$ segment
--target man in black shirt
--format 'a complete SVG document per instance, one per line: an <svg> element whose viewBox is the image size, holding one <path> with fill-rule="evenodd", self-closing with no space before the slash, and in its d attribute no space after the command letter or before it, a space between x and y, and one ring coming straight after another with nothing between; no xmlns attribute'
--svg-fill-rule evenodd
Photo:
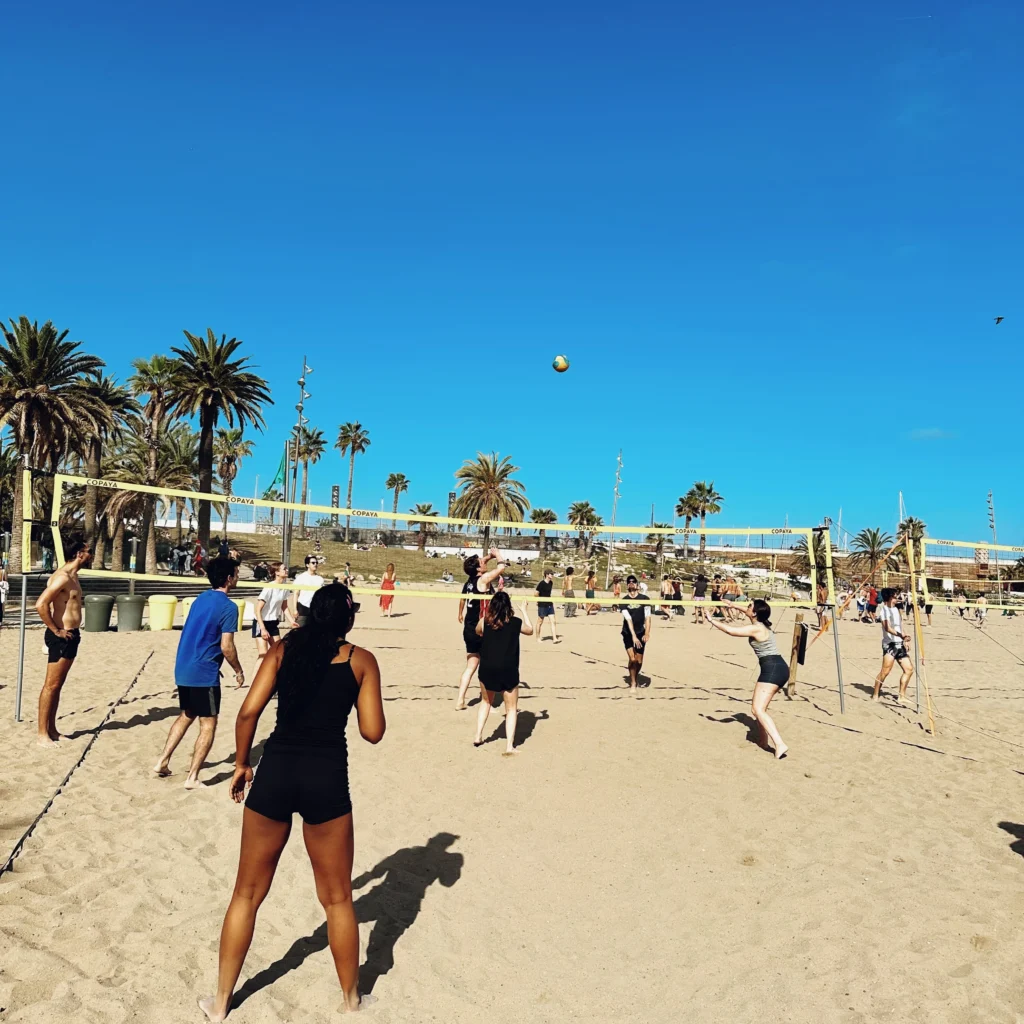
<svg viewBox="0 0 1024 1024"><path fill-rule="evenodd" d="M622 639L627 652L630 682L629 691L636 692L638 685L638 679L651 629L651 606L647 597L639 592L636 575L629 575L626 582L628 603L622 606Z"/></svg>
<svg viewBox="0 0 1024 1024"><path fill-rule="evenodd" d="M463 710L467 708L466 699L468 689L479 667L482 639L475 631L480 618L482 601L464 596L458 605L458 622L463 625L463 637L466 653L466 667L461 678L456 710ZM493 593L493 584L506 567L506 562L500 561L497 549L492 547L487 555L482 557L475 555L465 560L464 565L467 580L462 589L462 595L488 594ZM486 566L492 559L498 560L494 569L486 571Z"/></svg>
<svg viewBox="0 0 1024 1024"><path fill-rule="evenodd" d="M708 582L706 576L701 572L696 578L693 589L693 600L696 602L705 602L706 598ZM694 607L693 623L703 622L708 621L705 609Z"/></svg>
<svg viewBox="0 0 1024 1024"><path fill-rule="evenodd" d="M537 640L540 641L543 627L543 622L547 619L551 624L552 641L556 644L560 642L555 629L555 605L548 600L542 600L537 604L538 616ZM538 582L536 589L537 596L544 599L550 599L553 585L553 571L545 568L542 581Z"/></svg>

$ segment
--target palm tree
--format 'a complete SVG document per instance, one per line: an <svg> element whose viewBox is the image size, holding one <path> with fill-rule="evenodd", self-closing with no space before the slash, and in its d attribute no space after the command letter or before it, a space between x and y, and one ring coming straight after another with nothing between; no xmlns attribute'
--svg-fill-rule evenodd
<svg viewBox="0 0 1024 1024"><path fill-rule="evenodd" d="M408 510L419 518L409 521L409 527L416 526L418 530L417 542L419 551L424 551L428 537L428 533L434 533L433 526L429 521L429 517L435 517L439 515L439 511L432 509L432 503L421 503Z"/></svg>
<svg viewBox="0 0 1024 1024"><path fill-rule="evenodd" d="M7 515L7 506L13 497L16 476L21 470L16 449L13 443L3 446L3 438L0 436L0 533L9 530L13 534L13 504L10 519Z"/></svg>
<svg viewBox="0 0 1024 1024"><path fill-rule="evenodd" d="M530 521L534 523L543 524L557 523L557 515L551 508L532 508L530 516ZM546 552L546 530L542 529L538 530L539 540L539 550L542 557Z"/></svg>
<svg viewBox="0 0 1024 1024"><path fill-rule="evenodd" d="M664 546L668 535L659 533L652 533L647 535L646 539L647 543L655 544L655 558L660 571L663 564ZM672 524L656 522L653 527L659 529L670 529Z"/></svg>
<svg viewBox="0 0 1024 1024"><path fill-rule="evenodd" d="M507 456L499 460L498 455L493 452L487 455L479 451L475 460L465 460L463 466L456 471L455 477L461 490L453 505L453 515L462 518L522 522L529 505L522 482L513 476L521 468L511 464L511 459ZM484 548L490 547L490 525L485 525L484 530Z"/></svg>
<svg viewBox="0 0 1024 1024"><path fill-rule="evenodd" d="M90 434L86 440L84 453L85 475L90 478L100 478L104 443L108 440L116 439L126 417L139 414L139 407L126 386L119 385L115 379L97 370L85 376L82 387L95 403L108 409L111 417L100 424L100 429ZM98 487L87 485L85 490L84 513L84 539L91 547L97 544ZM101 562L101 553L97 551L97 563Z"/></svg>
<svg viewBox="0 0 1024 1024"><path fill-rule="evenodd" d="M401 473L390 473L387 478L385 485L386 489L394 492L393 513L397 513L400 494L408 490L410 481ZM397 525L397 520L393 518L392 525L392 529L396 529Z"/></svg>
<svg viewBox="0 0 1024 1024"><path fill-rule="evenodd" d="M355 456L364 453L371 443L368 431L364 430L359 421L343 423L339 428L338 438L335 445L343 458L348 451L350 459L347 500L347 507L352 508L352 498ZM349 541L351 517L346 515L345 542Z"/></svg>
<svg viewBox="0 0 1024 1024"><path fill-rule="evenodd" d="M150 449L143 481L150 486L154 486L160 449L180 366L179 361L158 353L147 359L140 358L132 361L132 365L135 371L127 382L135 398L145 398L142 414L143 438ZM155 523L157 500L152 494L147 501L143 517L143 534L146 539L145 563L147 572L155 572L156 558L156 540Z"/></svg>
<svg viewBox="0 0 1024 1024"><path fill-rule="evenodd" d="M284 501L284 495L282 491L278 488L271 487L264 491L262 498L269 501ZM270 507L270 523L273 527L275 519L275 507Z"/></svg>
<svg viewBox="0 0 1024 1024"><path fill-rule="evenodd" d="M214 454L217 461L217 471L225 494L230 497L233 491L233 482L237 475L240 459L252 456L253 445L251 441L243 439L243 432L241 427L235 428L220 428L217 432L214 447ZM227 539L230 502L223 502L223 539Z"/></svg>
<svg viewBox="0 0 1024 1024"><path fill-rule="evenodd" d="M186 423L180 422L172 425L164 432L161 445L166 449L167 472L176 478L189 481L177 489L197 489L195 482L199 443L199 435ZM174 498L176 513L176 542L180 545L183 538L183 518L187 499L179 496Z"/></svg>
<svg viewBox="0 0 1024 1024"><path fill-rule="evenodd" d="M688 530L693 519L699 517L700 513L698 504L692 488L686 494L680 497L675 508L675 514L685 519L685 529ZM684 531L683 552L683 559L689 559L689 534Z"/></svg>
<svg viewBox="0 0 1024 1024"><path fill-rule="evenodd" d="M705 481L696 481L688 495L693 497L694 515L699 518L701 530L699 552L699 563L705 563L706 537L704 531L707 515L720 513L723 496L715 491L713 480L710 484Z"/></svg>
<svg viewBox="0 0 1024 1024"><path fill-rule="evenodd" d="M11 329L0 326L3 338L0 348L0 428L9 425L20 462L27 455L32 463L52 469L74 451L83 451L88 434L97 433L111 422L110 414L82 387L84 375L100 371L105 364L99 358L80 352L80 343L66 340L68 331L59 332L49 320L41 327L24 316L10 321ZM13 527L9 566L11 571L20 572L22 568L22 529ZM14 481L14 510L21 509L22 473L17 472Z"/></svg>
<svg viewBox="0 0 1024 1024"><path fill-rule="evenodd" d="M199 490L208 492L212 489L214 464L214 433L222 413L229 427L251 425L260 430L264 427L262 403L273 404L267 382L249 370L246 358L232 358L242 343L223 334L219 341L209 327L206 338L184 331L187 347L172 349L180 364L171 395L171 408L174 413L199 417L200 431L199 459ZM205 548L209 546L211 508L209 502L202 501L198 510L198 540Z"/></svg>
<svg viewBox="0 0 1024 1024"><path fill-rule="evenodd" d="M920 549L920 543L923 539L925 535L927 527L922 519L915 517L907 517L900 524L897 531L897 538L905 543L909 541L913 547L915 552Z"/></svg>
<svg viewBox="0 0 1024 1024"><path fill-rule="evenodd" d="M297 452L303 466L302 479L302 494L301 501L303 505L308 504L308 471L310 465L315 465L322 457L326 450L327 443L322 431L317 428L311 428L302 427L298 436ZM300 511L299 528L300 536L306 538L306 509Z"/></svg>
<svg viewBox="0 0 1024 1024"><path fill-rule="evenodd" d="M889 570L899 570L899 560L890 553L895 543L892 536L877 528L867 528L860 531L853 539L851 553L849 557L850 564L859 569L866 568L870 573L870 580L874 582L876 570L880 567Z"/></svg>
<svg viewBox="0 0 1024 1024"><path fill-rule="evenodd" d="M577 548L582 549L586 558L590 557L596 535L592 530L587 530L586 527L598 527L603 525L603 519L596 512L590 502L574 502L570 507L568 514L568 521L579 528L579 537L577 543Z"/></svg>
<svg viewBox="0 0 1024 1024"><path fill-rule="evenodd" d="M816 576L819 581L825 579L826 567L826 552L824 538L827 534L823 532L814 532L812 536L812 542L811 553L808 549L808 544L806 536L800 537L792 549L792 560L797 573L808 578L812 575L811 563L812 553ZM832 551L836 550L833 544Z"/></svg>

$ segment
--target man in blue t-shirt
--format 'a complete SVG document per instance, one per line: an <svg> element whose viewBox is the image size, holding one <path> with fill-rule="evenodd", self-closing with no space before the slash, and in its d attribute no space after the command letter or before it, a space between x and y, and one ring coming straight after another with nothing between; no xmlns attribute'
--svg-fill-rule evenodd
<svg viewBox="0 0 1024 1024"><path fill-rule="evenodd" d="M213 744L221 701L220 678L221 666L225 658L235 672L235 679L239 686L244 685L245 677L235 648L234 637L238 622L238 607L227 596L238 581L238 563L230 559L217 557L207 564L207 575L212 589L199 595L193 603L183 628L176 655L175 676L181 713L172 725L161 759L153 770L160 777L171 775L169 764L171 756L195 718L199 717L200 731L194 748L185 788L192 789L198 786L198 773Z"/></svg>

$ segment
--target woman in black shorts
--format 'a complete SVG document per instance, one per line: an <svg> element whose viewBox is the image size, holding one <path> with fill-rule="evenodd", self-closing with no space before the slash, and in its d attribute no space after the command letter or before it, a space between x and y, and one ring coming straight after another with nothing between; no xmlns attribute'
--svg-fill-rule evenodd
<svg viewBox="0 0 1024 1024"><path fill-rule="evenodd" d="M489 603L486 613L475 628L481 640L479 676L481 688L481 697L474 746L482 746L483 733L495 692L502 694L506 712L506 756L514 754L514 741L518 707L520 635L533 635L533 630L525 604L521 605L522 619L514 616L511 600L507 592L502 589Z"/></svg>
<svg viewBox="0 0 1024 1024"><path fill-rule="evenodd" d="M466 654L466 665L460 681L456 710L467 709L466 698L469 687L480 663L481 641L476 628L480 618L482 601L464 595L487 594L493 593L493 584L506 567L506 563L499 560L493 570L485 571L487 563L500 557L497 549L492 547L485 557L475 555L465 560L463 568L468 578L462 589L463 596L458 605L458 621L463 627L463 638Z"/></svg>
<svg viewBox="0 0 1024 1024"><path fill-rule="evenodd" d="M761 745L766 748L769 739L774 749L776 759L782 759L788 750L767 710L770 703L779 690L788 683L789 675L788 665L779 653L770 621L770 607L767 601L756 599L746 610L746 614L751 620L749 625L732 626L710 619L713 627L732 636L747 638L759 661L760 672L754 690L752 701L752 710L761 730Z"/></svg>
<svg viewBox="0 0 1024 1024"><path fill-rule="evenodd" d="M245 802L239 863L234 890L221 932L218 992L198 1003L211 1021L223 1021L229 1012L233 991L251 942L258 908L268 893L296 811L303 817L303 837L313 870L318 898L326 912L329 943L348 1011L360 1009L358 982L359 936L351 895L353 832L347 763L346 724L351 708L356 707L360 734L366 741L377 744L386 732L378 666L373 654L345 640L354 622L356 606L347 587L336 582L319 589L313 596L306 624L269 650L236 720L236 765L229 791L234 802ZM277 725L267 741L255 777L249 759L258 720L276 689L278 696Z"/></svg>

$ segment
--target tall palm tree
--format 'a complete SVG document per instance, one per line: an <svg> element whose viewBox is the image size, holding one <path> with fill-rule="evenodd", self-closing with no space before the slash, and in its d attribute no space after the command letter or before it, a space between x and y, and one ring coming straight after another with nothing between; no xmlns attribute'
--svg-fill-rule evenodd
<svg viewBox="0 0 1024 1024"><path fill-rule="evenodd" d="M66 340L68 331L59 332L49 320L41 327L24 316L10 322L10 330L0 324L0 427L9 426L21 461L26 454L34 465L53 468L74 451L82 451L89 433L96 433L111 422L110 414L82 387L84 375L101 370L104 364L99 358L79 351L81 343ZM18 513L21 507L22 473L17 472L14 481L14 518L9 566L14 573L22 570L22 535Z"/></svg>
<svg viewBox="0 0 1024 1024"><path fill-rule="evenodd" d="M352 508L352 501L355 455L364 453L371 443L368 432L364 429L359 421L343 423L339 428L338 438L334 447L338 449L342 457L349 453L350 459L347 500L347 507ZM345 542L349 541L351 517L346 515Z"/></svg>
<svg viewBox="0 0 1024 1024"><path fill-rule="evenodd" d="M603 525L603 521L589 501L574 502L570 507L568 513L568 522L579 528L579 536L576 547L583 550L588 558L590 553L592 533L585 528Z"/></svg>
<svg viewBox="0 0 1024 1024"><path fill-rule="evenodd" d="M135 372L128 378L128 385L134 397L146 399L142 411L142 436L149 450L143 482L154 487L159 453L173 398L180 368L180 361L161 354L154 354L150 359L138 358L131 363ZM155 525L157 498L151 494L146 501L143 517L143 534L146 539L145 570L149 573L156 572L156 534Z"/></svg>
<svg viewBox="0 0 1024 1024"><path fill-rule="evenodd" d="M549 524L557 522L557 516L553 509L547 508L532 508L530 516L530 521L538 524ZM542 557L546 552L546 530L542 529L538 530L539 540L539 550Z"/></svg>
<svg viewBox="0 0 1024 1024"><path fill-rule="evenodd" d="M394 492L393 513L397 513L400 494L408 490L410 482L403 473L390 473L387 478L385 485L386 489ZM392 525L392 529L396 529L397 525L397 520L393 518Z"/></svg>
<svg viewBox="0 0 1024 1024"><path fill-rule="evenodd" d="M20 471L20 466L16 449L13 441L5 446L0 436L0 532L9 531L13 534L13 496L16 476ZM9 503L12 507L8 514Z"/></svg>
<svg viewBox="0 0 1024 1024"><path fill-rule="evenodd" d="M177 478L190 481L177 489L197 489L196 482L199 441L199 436L187 423L179 422L168 427L162 438L162 445L166 450L167 473ZM176 542L180 545L183 538L183 518L187 499L177 496L174 500L176 512Z"/></svg>
<svg viewBox="0 0 1024 1024"><path fill-rule="evenodd" d="M283 491L278 488L271 487L264 491L262 498L269 501L284 501L284 496ZM273 527L275 520L275 507L270 507L270 523Z"/></svg>
<svg viewBox="0 0 1024 1024"><path fill-rule="evenodd" d="M242 343L223 334L218 342L213 330L208 328L206 338L184 331L187 346L171 349L180 362L171 397L171 409L176 414L199 417L200 433L199 458L199 490L208 492L212 488L214 465L214 432L222 414L229 427L251 425L260 431L265 426L261 408L264 403L273 404L267 381L250 371L247 358L233 358ZM198 510L198 540L205 548L209 546L211 508L209 502L202 501Z"/></svg>
<svg viewBox="0 0 1024 1024"><path fill-rule="evenodd" d="M685 530L689 529L692 521L700 515L699 507L692 488L687 493L679 498L675 508L675 514L685 520ZM689 559L689 534L684 532L683 549L683 559Z"/></svg>
<svg viewBox="0 0 1024 1024"><path fill-rule="evenodd" d="M417 543L419 551L424 551L428 537L428 533L434 533L433 527L428 518L438 516L439 512L432 507L432 503L419 503L408 511L421 518L409 521L409 527L416 526L418 530Z"/></svg>
<svg viewBox="0 0 1024 1024"><path fill-rule="evenodd" d="M298 457L302 462L302 482L301 501L304 505L308 503L308 476L309 466L318 463L326 451L327 443L322 431L317 428L311 428L302 427L298 436L298 442L297 449ZM306 534L307 513L304 508L300 513L299 526L299 532L301 537L305 538Z"/></svg>
<svg viewBox="0 0 1024 1024"><path fill-rule="evenodd" d="M811 550L809 551L806 536L799 537L792 550L792 560L796 571L799 575L811 577L812 556L816 575L819 581L824 580L826 571L826 551L824 538L828 535L827 532L813 532ZM835 544L831 550L835 552Z"/></svg>
<svg viewBox="0 0 1024 1024"><path fill-rule="evenodd" d="M475 519L493 519L522 522L529 505L524 484L513 476L521 468L511 464L511 459L507 456L499 460L497 453L485 454L479 451L475 460L468 460L454 473L460 489L453 505L453 514L457 517ZM484 548L488 547L490 542L490 525L484 527Z"/></svg>
<svg viewBox="0 0 1024 1024"><path fill-rule="evenodd" d="M704 564L706 547L706 536L704 532L707 516L720 513L723 496L714 490L714 482L696 481L689 493L693 498L694 515L699 518L701 531L699 550L699 562Z"/></svg>
<svg viewBox="0 0 1024 1024"><path fill-rule="evenodd" d="M139 413L139 407L127 387L121 385L113 378L97 370L85 375L81 386L95 403L106 408L111 416L100 424L100 428L88 436L85 443L84 460L85 476L95 479L100 477L104 443L118 436L127 416ZM84 535L86 543L93 547L97 541L98 487L87 485L85 489L84 514Z"/></svg>
<svg viewBox="0 0 1024 1024"><path fill-rule="evenodd" d="M862 530L853 538L849 560L854 567L870 571L870 580L874 582L876 570L880 567L887 570L899 570L899 560L890 553L895 543L891 535L877 528L867 528Z"/></svg>
<svg viewBox="0 0 1024 1024"><path fill-rule="evenodd" d="M218 429L214 445L214 454L217 461L217 471L225 494L229 497L233 494L233 482L237 475L240 459L252 456L253 446L251 441L243 439L242 427ZM223 502L223 539L227 539L230 502Z"/></svg>

